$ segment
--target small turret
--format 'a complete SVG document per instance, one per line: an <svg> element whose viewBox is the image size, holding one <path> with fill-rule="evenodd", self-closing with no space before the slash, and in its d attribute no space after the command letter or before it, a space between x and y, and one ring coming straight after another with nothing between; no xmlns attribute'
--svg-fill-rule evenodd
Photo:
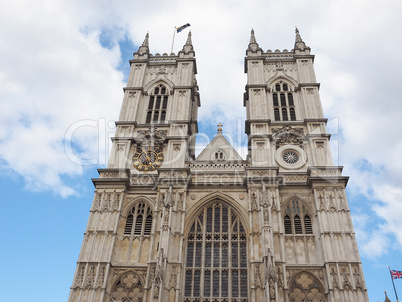
<svg viewBox="0 0 402 302"><path fill-rule="evenodd" d="M384 291L385 295L385 302L390 302L392 301L388 298L387 293L388 292Z"/></svg>
<svg viewBox="0 0 402 302"><path fill-rule="evenodd" d="M306 50L310 51L310 47L306 46L305 42L302 40L301 36L297 27L296 26L295 33L296 33L294 49L297 50L305 51Z"/></svg>
<svg viewBox="0 0 402 302"><path fill-rule="evenodd" d="M149 57L149 33L147 33L144 40L142 44L139 48L137 52L134 53L134 57L143 56Z"/></svg>
<svg viewBox="0 0 402 302"><path fill-rule="evenodd" d="M254 33L254 31L252 28L251 33L250 42L247 49L246 54L249 55L257 53L257 55L261 55L262 53L262 49L261 49L256 41Z"/></svg>
<svg viewBox="0 0 402 302"><path fill-rule="evenodd" d="M193 57L195 54L194 49L192 44L192 40L191 31L189 31L187 39L185 44L182 49L179 53L179 56L182 57L184 55L189 55Z"/></svg>

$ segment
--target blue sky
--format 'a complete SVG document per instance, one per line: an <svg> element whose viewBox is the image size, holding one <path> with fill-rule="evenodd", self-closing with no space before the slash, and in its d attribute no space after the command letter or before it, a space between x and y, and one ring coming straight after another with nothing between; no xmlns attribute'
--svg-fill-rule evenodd
<svg viewBox="0 0 402 302"><path fill-rule="evenodd" d="M3 209L0 213L2 245L0 252L4 265L0 279L3 301L66 301L68 296L92 201L94 188L90 179L98 176L96 169L105 165L114 130L113 123L118 117L128 70L128 61L149 30L151 53L169 53L174 27L190 22L197 59L198 75L202 105L199 111L199 131L211 138L220 121L242 156L246 155L244 128L245 111L242 100L246 78L243 72L243 62L251 27L255 30L257 41L263 49L292 49L294 41L294 26L298 26L303 39L315 55L315 67L325 116L329 118L329 131L332 135L334 161L344 167L344 175L350 176L347 192L357 237L370 299L383 301L386 289L391 300L395 300L387 266L401 271L402 223L402 172L402 137L400 133L400 114L402 110L399 88L402 77L399 69L402 64L402 42L400 35L402 3L390 0L379 3L358 0L354 1L257 1L180 1L137 3L132 1L20 0L0 4L0 179ZM176 36L174 52L178 51L185 42L187 30ZM402 290L402 280L395 280L397 290ZM21 280L26 281L21 291Z"/></svg>

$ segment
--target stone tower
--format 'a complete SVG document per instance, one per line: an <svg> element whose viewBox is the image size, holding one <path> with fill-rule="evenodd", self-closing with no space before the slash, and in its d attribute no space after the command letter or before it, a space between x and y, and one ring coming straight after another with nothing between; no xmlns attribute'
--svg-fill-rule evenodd
<svg viewBox="0 0 402 302"><path fill-rule="evenodd" d="M96 190L68 302L128 302L147 301L170 302L335 301L368 301L367 293L345 190L348 178L341 175L342 167L333 166L326 125L321 106L313 65L314 57L296 29L296 40L293 51L264 51L257 45L253 30L245 59L245 71L248 77L244 101L247 112L246 126L249 154L245 161L224 137L220 124L216 136L199 155L195 157L195 135L197 131L197 113L200 101L196 79L196 63L190 32L186 43L178 54L150 54L148 35L130 63L131 67L108 167L99 171L100 177L93 180Z"/></svg>

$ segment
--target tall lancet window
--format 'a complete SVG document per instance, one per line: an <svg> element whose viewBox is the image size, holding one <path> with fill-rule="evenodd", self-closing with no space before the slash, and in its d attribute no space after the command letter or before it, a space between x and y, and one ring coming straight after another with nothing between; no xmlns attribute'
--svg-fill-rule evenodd
<svg viewBox="0 0 402 302"><path fill-rule="evenodd" d="M280 81L274 85L273 94L274 117L275 121L296 121L296 116L294 104L293 95L290 86L284 82Z"/></svg>
<svg viewBox="0 0 402 302"><path fill-rule="evenodd" d="M285 209L284 224L285 234L313 234L312 223L311 218L309 213L303 204L297 200L293 200L289 203Z"/></svg>
<svg viewBox="0 0 402 302"><path fill-rule="evenodd" d="M185 275L184 302L197 302L201 301L218 302L248 302L247 256L247 239L245 230L237 215L233 212L231 208L218 201L203 209L192 225L188 236L187 247Z"/></svg>
<svg viewBox="0 0 402 302"><path fill-rule="evenodd" d="M153 217L151 208L146 205L148 204L142 203L138 203L131 209L127 216L125 228L124 235L141 236L147 236L151 235Z"/></svg>
<svg viewBox="0 0 402 302"><path fill-rule="evenodd" d="M150 96L147 114L146 123L164 123L166 118L166 112L168 100L168 91L164 85L161 84L156 87L155 88Z"/></svg>

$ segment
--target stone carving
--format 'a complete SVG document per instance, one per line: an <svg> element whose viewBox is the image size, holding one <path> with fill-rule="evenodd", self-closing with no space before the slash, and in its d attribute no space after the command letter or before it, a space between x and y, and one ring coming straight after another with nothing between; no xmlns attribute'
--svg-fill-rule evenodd
<svg viewBox="0 0 402 302"><path fill-rule="evenodd" d="M111 292L111 298L115 301L126 301L139 302L143 301L143 288L139 276L136 272L132 271L128 271L121 276L118 281L115 285Z"/></svg>
<svg viewBox="0 0 402 302"><path fill-rule="evenodd" d="M83 287L92 287L94 284L95 274L95 270L96 266L93 264L92 263L89 267L89 270L88 270L85 282L85 286Z"/></svg>
<svg viewBox="0 0 402 302"><path fill-rule="evenodd" d="M278 267L277 273L278 279L278 286L279 288L283 288L284 286L283 278L283 274L281 273L281 269L279 265Z"/></svg>
<svg viewBox="0 0 402 302"><path fill-rule="evenodd" d="M263 283L261 279L260 268L260 264L256 263L258 264L255 264L255 277L254 275L255 282L255 286L258 287L262 288L263 287Z"/></svg>
<svg viewBox="0 0 402 302"><path fill-rule="evenodd" d="M155 267L155 273L153 281L154 285L154 299L158 299L159 297L160 287L163 282L163 266L162 268L163 256L164 252L162 248L161 247L160 254L157 258L157 263Z"/></svg>
<svg viewBox="0 0 402 302"><path fill-rule="evenodd" d="M332 287L335 289L339 289L339 286L337 274L337 270L335 265L330 265L330 272L332 283Z"/></svg>
<svg viewBox="0 0 402 302"><path fill-rule="evenodd" d="M346 290L351 290L352 287L350 281L349 282L349 277L350 275L349 270L347 265L342 265L341 268L341 273L343 281L343 289Z"/></svg>
<svg viewBox="0 0 402 302"><path fill-rule="evenodd" d="M113 205L113 210L117 210L119 209L120 197L120 193L117 193L116 195L115 193Z"/></svg>
<svg viewBox="0 0 402 302"><path fill-rule="evenodd" d="M106 267L106 265L101 265L99 269L97 280L97 287L102 287L105 279Z"/></svg>
<svg viewBox="0 0 402 302"><path fill-rule="evenodd" d="M172 265L172 269L170 279L170 288L175 288L177 284L177 265Z"/></svg>
<svg viewBox="0 0 402 302"><path fill-rule="evenodd" d="M280 146L292 144L293 145L299 145L302 149L303 147L304 142L306 139L302 128L293 128L290 126L284 126L281 128L272 130L273 134L272 139L274 140L277 150Z"/></svg>
<svg viewBox="0 0 402 302"><path fill-rule="evenodd" d="M79 272L76 279L75 286L76 287L77 287L81 286L84 280L85 269L85 265L80 265L79 268Z"/></svg>
<svg viewBox="0 0 402 302"><path fill-rule="evenodd" d="M116 172L105 172L107 173L102 173L102 176L105 178L118 178L120 175L120 173ZM119 149L119 151L123 151L121 150Z"/></svg>
<svg viewBox="0 0 402 302"><path fill-rule="evenodd" d="M329 198L329 203L330 211L332 212L336 212L337 210L336 206L334 202L334 197L330 192L327 198L328 200Z"/></svg>
<svg viewBox="0 0 402 302"><path fill-rule="evenodd" d="M177 207L176 205L177 210L182 210L183 208L183 193L181 192L179 192L179 196L177 202Z"/></svg>
<svg viewBox="0 0 402 302"><path fill-rule="evenodd" d="M345 204L344 199L342 191L341 193L339 193L338 197L340 206L340 210L344 210L345 211L347 210Z"/></svg>
<svg viewBox="0 0 402 302"><path fill-rule="evenodd" d="M256 200L257 198L255 193L254 191L251 195L251 209L254 211L258 210L257 208L257 204Z"/></svg>
<svg viewBox="0 0 402 302"><path fill-rule="evenodd" d="M156 267L154 264L151 264L150 269L149 278L150 282L154 282L153 281L155 277L155 273Z"/></svg>
<svg viewBox="0 0 402 302"><path fill-rule="evenodd" d="M169 206L166 206L165 209L165 211L164 224L167 225L169 224L169 219L170 211Z"/></svg>
<svg viewBox="0 0 402 302"><path fill-rule="evenodd" d="M325 203L323 195L320 193L318 193L319 205L320 212L321 211L326 211Z"/></svg>
<svg viewBox="0 0 402 302"><path fill-rule="evenodd" d="M285 176L283 180L284 183L293 182L307 182L308 178L308 176Z"/></svg>
<svg viewBox="0 0 402 302"><path fill-rule="evenodd" d="M103 210L106 211L104 210L108 210L110 209L111 197L111 193L107 193L106 196L105 200L104 198Z"/></svg>
<svg viewBox="0 0 402 302"><path fill-rule="evenodd" d="M138 137L135 139L139 141L144 145L150 145L158 143L161 143L166 139L167 135L167 130L159 130L154 127L151 127L147 130L139 130L138 133Z"/></svg>
<svg viewBox="0 0 402 302"><path fill-rule="evenodd" d="M162 206L163 202L165 199L165 194L161 193L160 196L159 200L158 201L158 208L160 209Z"/></svg>
<svg viewBox="0 0 402 302"><path fill-rule="evenodd" d="M361 277L360 270L358 265L353 265L353 272L355 283L355 288L358 289L363 290L362 278Z"/></svg>
<svg viewBox="0 0 402 302"><path fill-rule="evenodd" d="M255 176L263 177L264 176L271 177L275 177L277 173L276 172L275 170L259 170L257 171L252 171L252 175Z"/></svg>
<svg viewBox="0 0 402 302"><path fill-rule="evenodd" d="M324 301L324 292L321 285L318 282L312 275L306 272L301 272L295 277L290 287L290 291L289 297L292 302L303 302L312 301L319 302Z"/></svg>
<svg viewBox="0 0 402 302"><path fill-rule="evenodd" d="M101 193L98 193L97 192L95 201L94 206L94 210L100 210L101 207L102 195Z"/></svg>

